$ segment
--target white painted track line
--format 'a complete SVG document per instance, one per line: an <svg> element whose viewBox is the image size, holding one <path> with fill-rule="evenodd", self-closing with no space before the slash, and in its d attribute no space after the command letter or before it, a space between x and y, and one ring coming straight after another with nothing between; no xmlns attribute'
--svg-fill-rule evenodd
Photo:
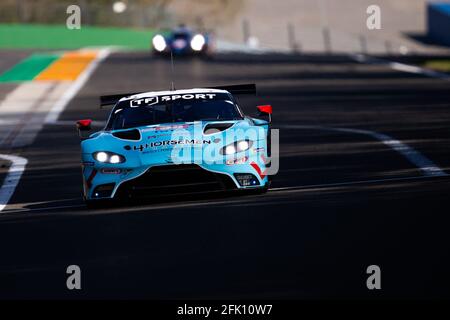
<svg viewBox="0 0 450 320"><path fill-rule="evenodd" d="M363 63L384 65L394 70L402 72L418 74L447 81L450 81L450 77L448 74L439 72L432 70L416 66L403 63L395 62L379 58L377 58L361 54L355 54L350 57L358 62Z"/></svg>
<svg viewBox="0 0 450 320"><path fill-rule="evenodd" d="M12 104L9 98L4 100L0 105L0 116L6 118L4 125L0 129L0 133L4 133L4 139L0 140L0 147L5 148L18 148L33 144L35 138L42 128L44 124L44 119L56 100L63 94L69 85L67 82L32 82L25 83L20 86L14 91L14 95L18 96L17 100ZM14 111L10 110L14 107Z"/></svg>
<svg viewBox="0 0 450 320"><path fill-rule="evenodd" d="M436 78L444 80L450 80L450 76L444 73L442 73L428 69L422 68L417 66L405 64L404 63L392 62L387 62L387 64L391 69L404 72L411 73L419 74L434 78Z"/></svg>
<svg viewBox="0 0 450 320"><path fill-rule="evenodd" d="M443 176L413 176L409 177L384 178L379 179L359 180L354 180L341 182L318 184L313 184L300 186L278 187L268 189L271 191L291 191L302 190L319 189L341 187L349 187L361 185L370 185L382 183L389 183L407 181L416 181L420 180L438 178Z"/></svg>
<svg viewBox="0 0 450 320"><path fill-rule="evenodd" d="M27 82L20 85L7 95L4 100L0 102L0 117L4 122L12 121L10 124L6 123L0 127L0 147L5 148L10 148L13 142L30 119L30 115L37 109L42 101L46 99L47 92L52 91L53 83L49 82L43 83Z"/></svg>
<svg viewBox="0 0 450 320"><path fill-rule="evenodd" d="M384 144L404 157L411 163L420 169L425 176L447 176L447 174L440 168L424 155L406 144L387 135L373 131L360 129L344 128L339 128L320 126L298 125L280 125L279 128L294 129L308 129L330 131L349 133L360 134L368 136L380 141Z"/></svg>
<svg viewBox="0 0 450 320"><path fill-rule="evenodd" d="M4 159L11 162L8 172L2 185L0 188L0 213L4 209L14 192L25 169L25 167L28 161L25 158L17 156L0 154L0 158Z"/></svg>
<svg viewBox="0 0 450 320"><path fill-rule="evenodd" d="M12 142L11 147L16 148L31 145L34 141L37 135L42 129L44 125L44 120L47 114L52 107L55 102L67 89L69 85L67 82L55 82L53 88L46 94L44 99L42 99L35 109L27 115L24 119L23 127L18 133L16 138Z"/></svg>
<svg viewBox="0 0 450 320"><path fill-rule="evenodd" d="M23 83L7 96L0 104L0 112L3 126L0 129L0 135L2 138L0 141L0 147L5 148L12 148L23 147L33 143L34 139L45 123L52 123L56 122L60 114L65 108L69 102L83 86L100 63L108 56L111 51L108 47L99 51L96 57L89 65L70 86L65 82L60 83L51 81L47 82L43 82L35 81ZM27 163L27 159L17 156L12 155L0 154L0 158L10 161L11 165L4 182L0 189L0 212L4 209L11 197L18 184Z"/></svg>
<svg viewBox="0 0 450 320"><path fill-rule="evenodd" d="M57 121L60 115L71 100L78 92L84 85L100 63L110 54L111 50L112 49L106 48L100 50L96 57L89 65L65 92L55 104L47 115L45 119L45 123L52 123Z"/></svg>

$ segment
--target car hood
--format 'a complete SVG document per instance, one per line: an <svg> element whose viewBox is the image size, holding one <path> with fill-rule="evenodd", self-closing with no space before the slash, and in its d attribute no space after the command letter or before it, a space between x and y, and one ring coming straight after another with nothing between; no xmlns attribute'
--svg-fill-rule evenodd
<svg viewBox="0 0 450 320"><path fill-rule="evenodd" d="M245 139L246 132L251 128L257 132L254 141L263 138L264 134L260 132L263 128L254 126L249 119L230 121L204 121L185 123L175 123L146 126L123 130L96 133L91 138L82 142L83 153L91 153L99 151L105 151L114 152L125 156L129 165L146 165L170 163L195 163L204 161L205 153L210 157L224 157L219 151L225 146L239 140ZM140 140L125 139L116 137L116 133L138 130L140 134Z"/></svg>

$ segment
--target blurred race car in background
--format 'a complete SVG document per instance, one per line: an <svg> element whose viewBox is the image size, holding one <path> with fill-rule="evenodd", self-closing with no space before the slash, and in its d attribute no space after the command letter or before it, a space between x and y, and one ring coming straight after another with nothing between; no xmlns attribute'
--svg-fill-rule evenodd
<svg viewBox="0 0 450 320"><path fill-rule="evenodd" d="M233 94L243 94L256 92L255 85L234 85L225 87L167 91L147 92L136 94L124 94L101 97L101 105L114 105L104 129L83 139L81 145L84 193L84 198L88 205L99 201L180 193L190 193L235 190L251 190L264 193L269 187L270 179L266 172L266 160L270 155L270 128L272 108L269 104L257 107L259 115L267 119L258 119L246 116L242 112ZM81 131L90 130L91 119L79 120L77 124L81 137Z"/></svg>
<svg viewBox="0 0 450 320"><path fill-rule="evenodd" d="M164 33L156 34L152 40L152 45L153 53L159 55L170 55L171 51L175 55L204 55L209 53L211 49L211 42L210 35L206 33L201 33L195 32L191 29L183 25L178 27L165 34Z"/></svg>

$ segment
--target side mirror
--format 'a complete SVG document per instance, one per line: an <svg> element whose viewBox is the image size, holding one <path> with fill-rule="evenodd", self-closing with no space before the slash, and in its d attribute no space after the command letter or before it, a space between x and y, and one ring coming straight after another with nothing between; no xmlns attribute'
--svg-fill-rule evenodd
<svg viewBox="0 0 450 320"><path fill-rule="evenodd" d="M92 120L90 119L85 119L83 120L78 120L76 123L77 128L80 138L84 138L81 134L82 131L87 131L91 130L91 126Z"/></svg>
<svg viewBox="0 0 450 320"><path fill-rule="evenodd" d="M270 105L260 105L256 107L259 113L259 115L264 115L268 116L268 122L271 123L272 119L272 106Z"/></svg>

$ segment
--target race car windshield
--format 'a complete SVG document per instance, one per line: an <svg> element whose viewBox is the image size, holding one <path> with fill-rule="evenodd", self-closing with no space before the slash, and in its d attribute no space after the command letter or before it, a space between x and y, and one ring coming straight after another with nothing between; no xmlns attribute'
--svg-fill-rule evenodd
<svg viewBox="0 0 450 320"><path fill-rule="evenodd" d="M112 130L125 129L142 126L167 123L180 122L207 121L238 120L244 118L240 112L227 94L204 94L190 95L180 96L188 98L183 99L178 95L158 97L156 98L127 101L119 103L113 111L109 122L107 128Z"/></svg>

